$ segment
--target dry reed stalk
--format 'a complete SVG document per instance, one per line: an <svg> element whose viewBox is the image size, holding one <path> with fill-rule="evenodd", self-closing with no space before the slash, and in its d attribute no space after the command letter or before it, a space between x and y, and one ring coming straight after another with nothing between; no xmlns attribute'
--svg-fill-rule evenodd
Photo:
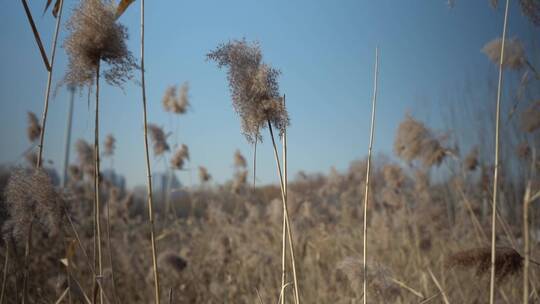
<svg viewBox="0 0 540 304"><path fill-rule="evenodd" d="M42 42L38 31L34 21L30 10L28 6L27 0L22 0L22 3L27 17L33 33L40 52L40 54L44 63L46 70L49 71L51 70L51 64L49 64L49 61ZM60 11L61 13L61 8Z"/></svg>
<svg viewBox="0 0 540 304"><path fill-rule="evenodd" d="M94 237L97 250L97 274L96 281L102 277L103 272L102 261L101 221L100 190L100 167L99 132L99 88L100 90L99 82L100 66L99 60L96 69L96 91L95 118L94 151L94 166L95 164L94 173L94 218L95 226ZM103 292L98 284L99 299L101 304L103 302Z"/></svg>
<svg viewBox="0 0 540 304"><path fill-rule="evenodd" d="M7 280L7 276L9 257L9 247L8 242L6 242L5 251L5 258L3 272L2 286L0 296L0 304L4 303L3 302Z"/></svg>
<svg viewBox="0 0 540 304"><path fill-rule="evenodd" d="M287 225L286 227L285 209L283 209L282 237L282 271L281 288L284 293L285 287L284 289L285 284L286 274L286 233ZM287 171L287 131L285 126L283 131L282 140L283 166L284 178L283 182L284 186L285 197L286 201L288 197L287 186L288 182ZM283 107L286 107L286 97L284 93L283 100ZM282 298L282 304L286 304L285 295Z"/></svg>
<svg viewBox="0 0 540 304"><path fill-rule="evenodd" d="M371 160L372 150L374 138L375 118L376 102L378 86L379 57L379 51L378 46L376 49L374 79L374 85L372 103L371 123L370 130L370 138L368 152L368 156L366 170L366 181L365 192L363 217L363 303L366 304L367 302L367 224L368 202L369 192L371 164Z"/></svg>
<svg viewBox="0 0 540 304"><path fill-rule="evenodd" d="M435 276L432 272L431 269L428 269L428 271L432 279L436 286L439 290L442 296L443 300L445 304L449 304L449 301L446 295L446 294L442 288L442 287Z"/></svg>
<svg viewBox="0 0 540 304"><path fill-rule="evenodd" d="M492 217L491 222L492 226L491 245L491 265L490 282L489 303L494 304L495 286L495 282L496 276L495 272L496 268L496 227L498 188L499 166L499 151L500 149L499 144L500 136L499 132L500 124L500 114L501 94L503 78L503 69L504 57L505 43L507 27L509 4L509 0L506 0L502 39L500 51L499 72L497 93L496 110L495 142L495 153L494 168L493 189Z"/></svg>
<svg viewBox="0 0 540 304"><path fill-rule="evenodd" d="M41 120L41 130L39 146L39 150L38 154L36 167L41 168L43 149L44 139L48 109L52 82L53 70L56 54L58 36L61 22L61 18L63 9L64 0L60 0L60 4L53 38L51 56L50 65L48 69L47 83L44 101L44 107ZM26 0L23 1L26 2Z"/></svg>
<svg viewBox="0 0 540 304"><path fill-rule="evenodd" d="M159 276L157 262L157 253L155 241L154 224L154 215L153 208L152 189L151 172L149 152L148 141L148 130L147 117L145 76L144 55L144 0L141 0L140 31L141 31L140 35L141 43L140 47L141 55L140 63L143 110L144 138L145 154L146 158L147 180L147 193L148 213L150 228L150 237L152 253L152 259L154 282L155 295L154 296L156 304L160 304L160 291Z"/></svg>
<svg viewBox="0 0 540 304"><path fill-rule="evenodd" d="M273 133L271 121L267 121L271 139L272 139L273 148L280 182L281 195L282 197L284 214L286 225L290 251L293 274L294 287L295 297L295 303L300 304L298 282L297 278L295 256L294 251L294 247L290 223L286 196L285 192L284 179L282 172L277 149Z"/></svg>

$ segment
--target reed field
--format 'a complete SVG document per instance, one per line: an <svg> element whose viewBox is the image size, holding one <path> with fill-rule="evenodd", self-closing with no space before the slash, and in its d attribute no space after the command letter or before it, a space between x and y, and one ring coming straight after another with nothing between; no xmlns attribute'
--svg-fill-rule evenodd
<svg viewBox="0 0 540 304"><path fill-rule="evenodd" d="M283 89L283 76L289 72L270 63L264 41L225 36L199 56L228 86L228 115L236 117L246 149L205 151L226 156L230 171L226 181L215 181L214 163L197 162L197 151L179 137L179 122L198 111L191 83L174 80L165 86L159 101L148 97L149 79L161 71L146 70L145 61L151 61L152 37L146 36L145 9L160 5L160 1L126 0L49 0L20 2L40 66L35 68L47 74L44 99L36 102L41 112L12 110L26 121L26 132L12 133L12 137L25 137L28 149L20 152L23 157L17 161L0 165L0 303L260 303L448 303L540 303L540 68L539 36L532 40L513 31L513 16L520 14L536 34L540 25L540 0L484 1L485 10L495 10L500 18L500 33L477 50L491 66L490 73L440 107L444 121L428 121L412 110L403 112L394 133L385 132L393 147L383 153L376 149L381 138L379 128L387 130L379 110L389 106L378 97L393 89L385 85L390 69L385 67L385 46L374 45L369 60L369 100L361 100L369 128L355 130L356 136L370 142L345 169L292 170L291 148L303 145L303 138L286 136L296 127L294 114L287 106L300 103L309 108L309 100L291 99ZM126 187L124 173L115 168L123 135L101 124L123 115L102 110L110 90L124 91L135 87L138 100L129 100L129 107L138 113L140 129L133 130L139 141L128 150L144 152L144 162L129 164L145 172L141 186ZM50 128L51 103L59 90L67 90L72 98L84 99L88 117L69 116L66 132L66 156L71 148L77 157L60 164L50 163L46 143L59 135ZM85 120L91 137L71 138L71 121ZM273 183L258 182L259 166L272 166ZM122 17L131 10L137 10L137 28L127 28ZM40 18L51 18L54 29L40 29ZM462 1L438 1L450 11ZM307 131L303 135L324 142L323 134ZM54 65L58 55L67 62L65 71ZM1 154L10 149L9 139L3 139ZM169 122L154 120L156 108ZM51 42L44 40L43 31L52 31ZM486 92L487 98L478 97L478 91ZM217 134L224 126L214 125ZM325 117L313 117L325 124ZM45 8L42 17L36 8Z"/></svg>

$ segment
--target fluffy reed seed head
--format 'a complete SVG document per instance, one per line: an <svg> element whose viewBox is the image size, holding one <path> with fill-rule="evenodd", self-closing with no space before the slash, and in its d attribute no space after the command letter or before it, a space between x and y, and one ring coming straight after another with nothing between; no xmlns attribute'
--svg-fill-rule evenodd
<svg viewBox="0 0 540 304"><path fill-rule="evenodd" d="M116 147L116 141L115 137L111 134L108 134L106 137L104 144L104 150L103 154L106 156L112 156Z"/></svg>
<svg viewBox="0 0 540 304"><path fill-rule="evenodd" d="M478 147L475 147L468 153L463 162L463 165L466 170L470 171L474 171L478 167L479 161L478 159L479 155L479 151Z"/></svg>
<svg viewBox="0 0 540 304"><path fill-rule="evenodd" d="M440 142L424 124L407 115L404 121L401 122L398 128L394 143L394 151L396 155L404 160L409 162L417 159L422 161L424 166L428 167L441 164L447 154L447 150L442 146Z"/></svg>
<svg viewBox="0 0 540 304"><path fill-rule="evenodd" d="M170 150L170 148L166 140L167 138L166 134L165 133L162 128L154 124L148 124L148 130L150 133L150 137L152 142L154 154L157 156L161 155L165 152Z"/></svg>
<svg viewBox="0 0 540 304"><path fill-rule="evenodd" d="M476 268L476 274L479 276L483 276L489 273L491 265L491 247L482 247L461 251L453 254L448 257L446 262L446 266L452 268ZM521 255L511 247L496 247L495 273L497 280L502 281L508 277L516 274L521 271L523 264L523 259Z"/></svg>
<svg viewBox="0 0 540 304"><path fill-rule="evenodd" d="M539 100L535 102L524 111L521 116L521 127L523 131L531 133L534 132L540 128L540 100Z"/></svg>
<svg viewBox="0 0 540 304"><path fill-rule="evenodd" d="M67 23L68 36L63 45L68 55L68 70L64 82L76 86L93 85L100 61L104 61L108 67L103 74L107 82L112 85L120 86L133 77L132 72L137 66L134 58L128 49L126 43L128 36L126 28L117 22L116 9L110 0L82 0L79 6L75 8L71 17Z"/></svg>
<svg viewBox="0 0 540 304"><path fill-rule="evenodd" d="M201 183L205 183L211 180L212 177L208 171L206 167L202 166L200 166L198 167L199 173L199 178L201 182Z"/></svg>
<svg viewBox="0 0 540 304"><path fill-rule="evenodd" d="M249 43L245 40L235 40L219 45L216 49L208 54L207 58L216 62L219 68L228 67L227 76L232 97L233 107L240 117L242 132L248 141L263 140L260 131L266 127L268 120L282 135L289 123L289 117L279 92L279 85L277 79L280 74L279 70L273 68L262 61L262 55L259 43Z"/></svg>
<svg viewBox="0 0 540 304"><path fill-rule="evenodd" d="M522 43L519 39L514 37L505 41L505 46L503 63L503 67L508 68L514 70L520 70L526 65L527 61L525 54L524 48ZM493 63L498 65L500 62L502 39L500 38L496 38L485 45L482 49L482 51Z"/></svg>
<svg viewBox="0 0 540 304"><path fill-rule="evenodd" d="M189 97L189 82L184 82L177 90L177 86L169 86L166 90L162 102L165 112L171 112L177 114L185 114L190 106Z"/></svg>
<svg viewBox="0 0 540 304"><path fill-rule="evenodd" d="M27 134L29 141L32 142L36 141L40 136L41 132L41 126L39 120L36 115L35 113L28 111L27 114L28 121Z"/></svg>
<svg viewBox="0 0 540 304"><path fill-rule="evenodd" d="M182 170L185 162L187 160L189 160L189 150L187 146L188 145L182 144L181 146L175 153L171 159L171 167L174 169L178 170Z"/></svg>
<svg viewBox="0 0 540 304"><path fill-rule="evenodd" d="M42 169L34 169L26 170L20 169L12 173L10 177L5 190L5 202L10 218L3 228L4 237L12 238L19 244L23 244L28 234L30 225L39 225L49 235L55 235L60 231L63 219L63 210L65 203L62 196L55 188L49 175Z"/></svg>
<svg viewBox="0 0 540 304"><path fill-rule="evenodd" d="M237 151L236 149L234 156L234 166L238 169L243 169L247 168L247 162L245 158L238 149Z"/></svg>

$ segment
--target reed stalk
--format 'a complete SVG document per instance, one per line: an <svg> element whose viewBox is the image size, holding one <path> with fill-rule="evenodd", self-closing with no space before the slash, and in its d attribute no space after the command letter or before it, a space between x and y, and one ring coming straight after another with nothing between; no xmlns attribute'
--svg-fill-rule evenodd
<svg viewBox="0 0 540 304"><path fill-rule="evenodd" d="M282 236L282 271L281 288L284 292L285 281L286 277L286 234L287 224L285 214L285 207L283 211ZM285 127L282 137L283 170L283 174L284 178L283 183L285 195L286 201L288 196L287 187L288 182L287 171L287 140L286 129ZM283 99L283 107L286 108L286 97L284 94ZM281 304L286 304L286 299L285 295L283 295Z"/></svg>
<svg viewBox="0 0 540 304"><path fill-rule="evenodd" d="M53 38L51 56L50 64L47 70L48 72L46 89L44 101L44 107L42 115L41 124L41 128L39 146L39 150L38 154L36 167L40 168L42 164L42 159L44 139L49 103L53 74L53 70L56 54L58 36L60 29L61 20L64 1L65 0L61 0L59 10L58 16L56 19L56 23L55 30ZM25 2L27 0L22 0Z"/></svg>
<svg viewBox="0 0 540 304"><path fill-rule="evenodd" d="M141 13L140 20L141 18L140 28L141 32L140 35L141 43L140 47L141 55L140 63L143 111L144 136L144 140L147 175L147 193L148 213L150 228L150 235L152 255L153 275L154 275L155 303L160 304L160 289L158 268L154 228L154 215L153 206L152 189L151 170L149 153L148 138L147 109L145 78L144 53L144 0L141 0Z"/></svg>
<svg viewBox="0 0 540 304"><path fill-rule="evenodd" d="M0 304L3 304L4 297L5 293L5 289L7 281L7 277L9 258L9 247L8 242L6 242L5 249L5 258L3 272L2 286L0 296Z"/></svg>
<svg viewBox="0 0 540 304"><path fill-rule="evenodd" d="M371 164L371 160L374 137L376 103L378 86L379 57L379 50L377 46L375 57L374 85L372 101L372 108L371 119L370 136L367 161L366 176L365 196L364 200L363 221L363 303L366 304L367 302L367 233L367 224L368 208L369 188L370 182Z"/></svg>
<svg viewBox="0 0 540 304"><path fill-rule="evenodd" d="M101 279L103 273L102 260L101 221L100 217L101 213L100 194L100 161L99 138L99 93L100 85L99 87L100 64L98 60L96 71L96 88L95 121L94 148L95 152L94 185L94 207L95 215L94 213L95 229L95 239L97 251L97 264L98 262L96 280ZM99 299L99 303L103 303L103 293L99 284L98 283Z"/></svg>
<svg viewBox="0 0 540 304"><path fill-rule="evenodd" d="M497 210L498 188L499 167L500 139L500 113L501 95L503 80L503 66L505 43L507 28L509 4L509 0L506 0L504 19L502 40L500 54L499 69L498 86L497 90L496 113L495 140L495 154L494 167L493 190L492 215L491 222L492 226L491 243L491 258L489 303L494 304L495 286L495 282L496 278L495 274L496 258L496 224Z"/></svg>
<svg viewBox="0 0 540 304"><path fill-rule="evenodd" d="M293 241L288 211L287 200L285 192L284 179L282 172L281 166L278 153L277 148L274 137L271 123L268 119L267 123L269 128L270 136L272 140L273 147L280 183L281 194L283 203L286 225L290 251L291 257L291 261L293 273L294 288L295 296L295 303L298 304L300 303L299 294L299 290L296 270L296 266Z"/></svg>

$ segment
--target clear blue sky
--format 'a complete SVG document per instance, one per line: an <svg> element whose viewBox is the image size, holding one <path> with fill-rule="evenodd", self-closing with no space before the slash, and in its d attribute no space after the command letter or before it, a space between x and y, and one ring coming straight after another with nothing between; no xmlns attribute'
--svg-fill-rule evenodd
<svg viewBox="0 0 540 304"><path fill-rule="evenodd" d="M286 0L260 1L236 0L194 1L163 0L146 2L147 91L149 103L149 121L173 131L174 125L161 106L162 95L168 85L190 81L192 111L179 118L179 131L176 136L191 149L193 166L205 165L218 183L231 178L233 152L238 148L250 159L252 151L240 132L240 122L232 109L225 72L217 69L214 63L205 61L205 54L222 42L241 37L261 42L265 61L282 71L280 81L282 93L286 93L292 123L289 134L290 171L325 172L332 166L344 170L350 161L365 156L367 149L375 47L379 44L381 51L380 87L375 146L375 152L392 154L392 141L397 126L407 111L432 120L439 104L436 100L444 92L463 85L464 77L483 78L494 69L480 50L485 43L500 36L504 9L492 10L487 0L460 0L452 10L443 0L377 1L342 0L338 1ZM30 110L41 115L46 74L20 1L4 1L0 14L0 57L3 65L0 71L0 163L23 163L22 153L31 146L26 139L26 111ZM105 85L101 95L101 137L112 132L118 140L114 167L127 177L129 185L143 184L145 176L140 88L130 83L123 90ZM68 95L62 87L51 101L46 138L45 157L61 170ZM88 105L86 91L76 100L73 137L93 141L93 104ZM259 151L258 178L264 184L278 181L267 135ZM135 56L139 56L139 4L137 0L119 20L127 26L130 34L129 46ZM512 2L508 36L530 37L533 30L519 10L516 0ZM52 38L54 20L49 14L41 15L45 0L30 3L47 49ZM63 77L67 60L64 50L59 48L54 78L55 84ZM163 159L153 159L154 170L163 171ZM66 0L66 18L77 1ZM188 174L179 174L182 180L189 184Z"/></svg>

